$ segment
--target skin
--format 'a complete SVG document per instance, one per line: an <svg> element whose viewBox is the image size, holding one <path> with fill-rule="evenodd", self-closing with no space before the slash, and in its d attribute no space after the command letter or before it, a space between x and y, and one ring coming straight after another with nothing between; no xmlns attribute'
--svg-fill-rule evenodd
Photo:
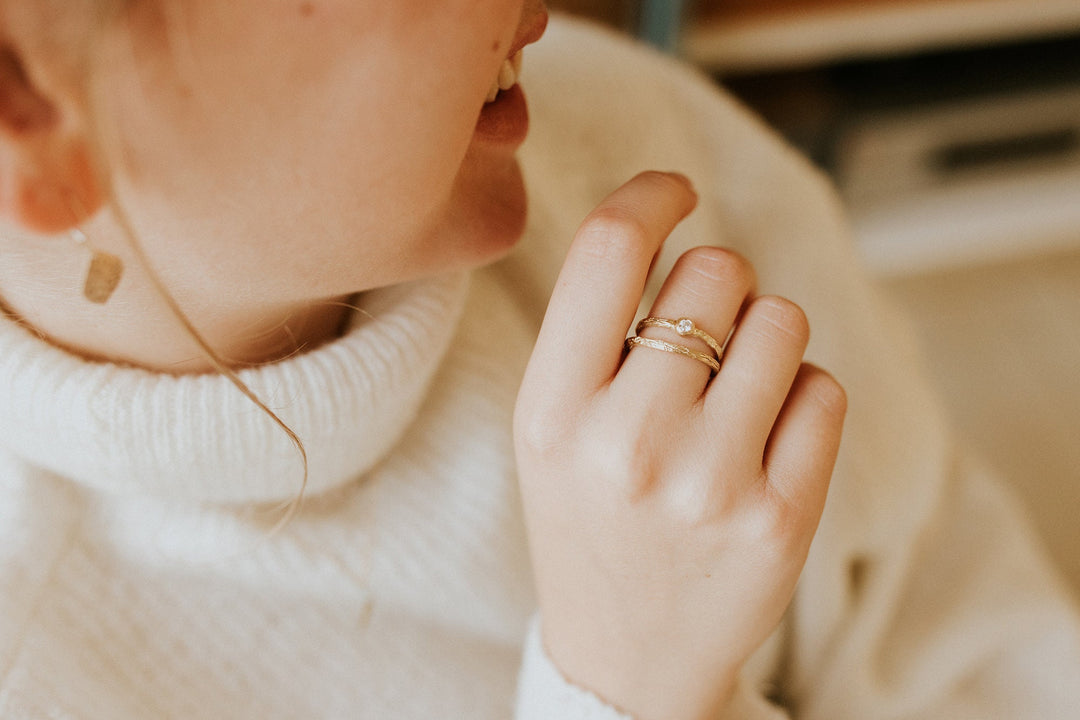
<svg viewBox="0 0 1080 720"><path fill-rule="evenodd" d="M2 58L0 70L0 251L0 293L5 307L54 343L90 357L118 360L170 372L204 372L205 361L155 287L121 222L124 208L149 266L212 345L235 362L268 362L334 337L342 315L339 298L373 288L491 262L521 236L526 202L513 147L478 144L472 129L502 60L544 23L540 0L397 0L393 3L188 0L177 15L151 2L136 3L101 35L100 103L94 104L57 53L34 41L33 4L0 0ZM847 399L830 375L801 361L810 330L802 310L780 297L757 297L752 266L722 248L701 247L684 254L667 279L651 314L674 318L689 316L717 339L733 334L717 376L693 359L623 344L655 255L667 235L697 202L688 180L676 175L646 172L625 184L597 207L577 232L556 288L515 408L514 438L547 651L566 677L642 720L702 720L715 717L729 700L742 665L776 626L793 593L821 513L841 434ZM98 247L122 256L129 269L107 306L93 306L55 279L80 277L86 259L50 234L81 226ZM709 350L702 342L651 327L641 334ZM104 113L104 135L94 134L94 112Z"/></svg>
<svg viewBox="0 0 1080 720"><path fill-rule="evenodd" d="M126 211L148 263L212 346L237 363L269 361L333 337L345 310L334 301L363 290L490 262L508 251L523 233L526 199L513 145L477 143L472 130L502 61L543 23L541 0L457 0L378 3L331 0L316 2L194 0L170 5L136 3L99 37L102 71L94 79L115 203ZM95 139L88 99L51 91L60 84L41 88L60 116L59 125L36 129L36 143L23 142L11 164L54 168L48 177L11 170L6 216L29 229L57 231L80 224L96 246L123 257L130 272L108 309L85 308L75 292L44 307L19 278L43 274L41 264L53 264L55 276L80 277L63 242L37 243L34 273L13 265L0 277L7 306L59 343L86 354L182 373L209 369L133 255L118 218L87 168ZM31 72L47 79L61 74L47 59L29 60ZM8 3L17 24L20 4ZM50 207L34 198L56 198Z"/></svg>
<svg viewBox="0 0 1080 720"><path fill-rule="evenodd" d="M797 305L778 297L755 297L753 268L741 256L720 248L700 247L683 254L666 280L650 314L670 318L691 317L711 336L722 339L735 326L717 376L697 361L642 347L623 354L624 329L632 324L653 258L669 233L694 206L697 198L684 177L648 172L625 184L598 206L580 228L561 273L520 392L515 417L517 456L547 649L564 673L641 720L716 718L731 697L740 668L777 625L789 603L819 521L839 444L847 400L841 387L825 371L801 362L809 337L808 321ZM695 338L676 338L701 353L708 347ZM649 327L640 334L671 340L671 333Z"/></svg>

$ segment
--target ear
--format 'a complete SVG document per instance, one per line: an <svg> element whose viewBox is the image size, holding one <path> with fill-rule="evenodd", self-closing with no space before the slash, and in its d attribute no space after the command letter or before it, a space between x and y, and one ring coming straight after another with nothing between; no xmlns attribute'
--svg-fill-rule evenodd
<svg viewBox="0 0 1080 720"><path fill-rule="evenodd" d="M54 234L76 227L97 211L104 202L92 164L89 138L72 127L87 127L84 122L74 122L64 116L66 106L36 84L12 46L0 45L0 216L18 226L35 233Z"/></svg>

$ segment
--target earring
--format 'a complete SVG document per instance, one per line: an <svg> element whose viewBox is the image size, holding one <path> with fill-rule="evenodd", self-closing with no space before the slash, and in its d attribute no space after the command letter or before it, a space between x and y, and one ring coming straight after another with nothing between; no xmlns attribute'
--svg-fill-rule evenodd
<svg viewBox="0 0 1080 720"><path fill-rule="evenodd" d="M86 236L79 228L72 228L69 232L72 238L76 243L89 249L91 253L91 261L85 278L83 290L84 297L91 302L98 304L105 304L112 295L119 283L123 274L124 268L122 260L116 256L90 247Z"/></svg>

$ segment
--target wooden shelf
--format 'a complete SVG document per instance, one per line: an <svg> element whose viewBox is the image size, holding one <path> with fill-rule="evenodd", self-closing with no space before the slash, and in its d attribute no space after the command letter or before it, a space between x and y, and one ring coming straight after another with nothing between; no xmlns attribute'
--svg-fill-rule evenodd
<svg viewBox="0 0 1080 720"><path fill-rule="evenodd" d="M689 23L682 39L682 54L706 68L720 73L749 72L797 68L851 59L910 53L957 46L1039 38L1080 31L1080 0L715 0L706 3L698 18Z"/></svg>

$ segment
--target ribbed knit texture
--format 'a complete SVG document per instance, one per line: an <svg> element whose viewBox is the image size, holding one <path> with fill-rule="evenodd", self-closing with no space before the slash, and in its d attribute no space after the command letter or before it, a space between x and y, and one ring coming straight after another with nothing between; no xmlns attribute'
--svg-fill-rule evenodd
<svg viewBox="0 0 1080 720"><path fill-rule="evenodd" d="M264 502L290 499L297 494L304 474L299 453L286 436L223 377L213 374L173 377L81 360L59 350L42 348L37 337L11 323L2 324L0 341L9 351L0 358L0 375L10 412L0 416L0 437L37 465L107 492L147 494L216 502ZM445 352L461 312L466 278L455 276L374 292L365 297L365 314L357 317L345 339L297 359L238 373L239 377L305 440L310 458L309 491L317 494L367 470L387 452L414 417L430 381ZM348 394L331 392L340 387L350 387Z"/></svg>
<svg viewBox="0 0 1080 720"><path fill-rule="evenodd" d="M535 608L511 443L513 401L565 249L580 219L608 192L641 169L680 169L697 181L702 206L669 240L653 275L661 279L682 250L704 242L733 246L756 263L762 291L786 294L805 306L815 331L809 357L833 371L850 391L848 428L824 518L793 606L779 632L750 660L726 720L770 720L787 715L765 693L805 720L925 718L1075 718L1080 702L1080 633L1074 612L1008 498L956 448L921 378L906 336L857 271L836 200L822 179L743 110L680 66L597 30L556 19L542 45L529 49L524 80L535 122L521 157L532 196L530 228L513 256L470 277L443 277L365 295L353 328L342 339L287 361L243 372L242 378L304 438L311 458L311 480L303 509L284 529L270 532L300 482L299 457L284 435L221 377L174 377L73 358L0 318L0 720L194 718L432 720L626 720L622 714L562 676L527 629Z"/></svg>

